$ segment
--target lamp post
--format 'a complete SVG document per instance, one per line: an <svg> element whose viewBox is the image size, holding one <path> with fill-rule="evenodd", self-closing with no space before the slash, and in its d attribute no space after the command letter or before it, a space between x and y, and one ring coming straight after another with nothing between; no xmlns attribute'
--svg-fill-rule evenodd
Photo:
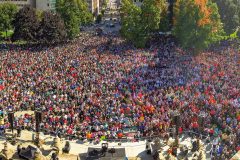
<svg viewBox="0 0 240 160"><path fill-rule="evenodd" d="M35 142L38 147L40 147L40 138L39 136L40 132L39 134L40 130L40 124L42 120L42 112L37 110L35 110L35 115L36 129L36 137Z"/></svg>
<svg viewBox="0 0 240 160"><path fill-rule="evenodd" d="M8 109L7 113L8 119L9 124L10 122L10 128L12 132L12 135L11 144L14 145L16 144L16 137L14 135L14 130L13 132L14 128L14 114L12 106L11 105Z"/></svg>
<svg viewBox="0 0 240 160"><path fill-rule="evenodd" d="M9 111L8 114L8 120L10 124L10 127L12 131L12 135L13 134L14 124L13 125L14 121L14 112L13 111Z"/></svg>

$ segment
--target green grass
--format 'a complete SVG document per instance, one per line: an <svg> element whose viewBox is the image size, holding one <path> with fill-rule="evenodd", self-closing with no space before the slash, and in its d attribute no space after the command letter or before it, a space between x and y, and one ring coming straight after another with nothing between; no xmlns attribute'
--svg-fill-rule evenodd
<svg viewBox="0 0 240 160"><path fill-rule="evenodd" d="M9 39L13 34L14 33L13 30L8 30L7 34L6 32L0 32L0 44L7 43L8 43L10 42L6 39ZM19 41L11 42L10 43L18 45L26 44L28 42L21 40L17 40Z"/></svg>
<svg viewBox="0 0 240 160"><path fill-rule="evenodd" d="M0 40L0 44L9 44L22 45L27 44L27 42L22 40L19 40L14 42L10 42L2 40Z"/></svg>
<svg viewBox="0 0 240 160"><path fill-rule="evenodd" d="M13 34L14 33L13 30L8 30L7 34L6 32L0 32L0 36L3 38L10 38Z"/></svg>

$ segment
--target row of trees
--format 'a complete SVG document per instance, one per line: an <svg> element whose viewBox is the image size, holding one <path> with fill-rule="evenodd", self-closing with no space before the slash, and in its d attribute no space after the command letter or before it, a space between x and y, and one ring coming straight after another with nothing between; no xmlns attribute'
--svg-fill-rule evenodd
<svg viewBox="0 0 240 160"><path fill-rule="evenodd" d="M237 30L237 29L240 24L240 0L175 0L173 11L173 20L171 20L172 14L171 6L172 5L168 6L166 0L144 0L141 6L136 6L132 0L122 0L123 6L121 10L121 15L122 25L121 34L128 40L134 43L135 46L140 47L144 47L153 34L160 31L162 32L171 31L181 45L185 48L189 49L189 48L193 49L197 51L206 48L210 44L220 40ZM167 30L170 28L172 30Z"/></svg>
<svg viewBox="0 0 240 160"><path fill-rule="evenodd" d="M85 25L93 21L93 15L89 12L87 3L83 0L56 0L56 12L48 11L39 11L29 6L25 6L19 10L16 5L8 3L4 3L0 5L0 32L6 32L6 33L10 30L14 31L12 38L14 41L18 40L22 40L34 42L49 43L57 43L63 41L68 38L68 39L72 39L78 35L80 31L80 26Z"/></svg>
<svg viewBox="0 0 240 160"><path fill-rule="evenodd" d="M14 33L11 40L15 41L20 40L24 40L30 42L51 43L57 43L63 41L67 38L66 28L64 24L64 22L60 15L61 14L50 12L51 11L38 12L33 8L29 6L25 6L17 12L12 23L14 28Z"/></svg>
<svg viewBox="0 0 240 160"><path fill-rule="evenodd" d="M36 10L29 6L26 6L19 10L19 11L15 16L15 20L14 18L13 23L14 29L15 27L14 33L12 38L14 41L19 40L31 41L45 43L57 43L63 41L67 36L64 24L64 22L61 18L59 14L50 12L51 11L46 11L38 15L36 11Z"/></svg>

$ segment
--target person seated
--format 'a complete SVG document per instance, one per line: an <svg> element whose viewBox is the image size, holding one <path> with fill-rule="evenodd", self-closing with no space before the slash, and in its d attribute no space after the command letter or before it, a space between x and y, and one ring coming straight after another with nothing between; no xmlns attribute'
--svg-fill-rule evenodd
<svg viewBox="0 0 240 160"><path fill-rule="evenodd" d="M67 153L68 154L71 148L70 145L69 141L66 141L66 143L63 149L62 148L63 153Z"/></svg>

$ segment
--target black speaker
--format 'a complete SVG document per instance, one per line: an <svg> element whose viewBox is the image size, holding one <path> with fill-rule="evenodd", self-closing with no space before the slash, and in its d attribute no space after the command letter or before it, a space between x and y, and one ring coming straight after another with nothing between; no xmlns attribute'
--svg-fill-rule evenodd
<svg viewBox="0 0 240 160"><path fill-rule="evenodd" d="M10 124L11 128L12 132L13 130L14 116L14 113L12 112L8 112L8 120Z"/></svg>

